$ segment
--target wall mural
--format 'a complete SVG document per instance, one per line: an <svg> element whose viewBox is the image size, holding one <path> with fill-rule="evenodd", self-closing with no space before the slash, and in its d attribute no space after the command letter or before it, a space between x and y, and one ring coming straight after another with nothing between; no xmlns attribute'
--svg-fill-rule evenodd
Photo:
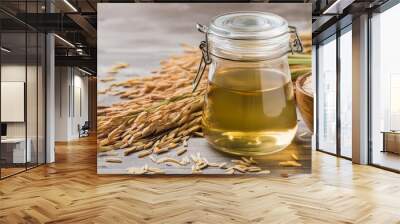
<svg viewBox="0 0 400 224"><path fill-rule="evenodd" d="M311 173L311 139L313 128L313 95L311 73L311 4L169 4L105 4L98 4L98 139L97 168L98 174L124 174L145 175L149 174L244 175L263 175L287 177L294 174Z"/></svg>

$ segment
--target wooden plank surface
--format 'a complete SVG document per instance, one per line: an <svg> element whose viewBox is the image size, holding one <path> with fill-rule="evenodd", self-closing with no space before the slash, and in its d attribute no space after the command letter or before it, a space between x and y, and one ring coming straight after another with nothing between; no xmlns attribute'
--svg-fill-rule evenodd
<svg viewBox="0 0 400 224"><path fill-rule="evenodd" d="M257 165L264 170L271 170L271 175L311 173L311 138L309 132L305 130L304 124L301 120L299 129L293 142L285 149L279 152L269 155L254 158L258 163ZM99 156L103 153L99 152L97 156L97 170L98 174L128 174L128 168L135 167L142 167L146 164L151 167L156 167L165 171L165 174L178 175L192 174L191 167L194 164L192 160L191 163L184 166L179 166L154 163L149 157L139 158L137 152L124 157L123 149L114 151L118 154L115 156ZM176 156L176 150L172 150L164 154L158 156L152 155L157 159L167 157L171 157L180 160L185 157L189 157L191 154L195 155L199 153L211 163L214 162L219 163L226 162L230 166L234 165L231 160L236 159L240 159L240 157L222 153L214 149L208 144L204 138L199 138L193 137L188 142L187 152L180 156ZM293 153L300 159L297 161L303 165L300 167L284 167L279 165L279 162L290 160L293 160L292 155ZM205 169L200 175L227 175L224 169L212 167ZM115 163L105 162L109 158L118 158L122 160L122 163ZM248 175L262 175L264 174L250 173L245 173Z"/></svg>
<svg viewBox="0 0 400 224"><path fill-rule="evenodd" d="M230 176L158 176L154 178L150 176L96 175L96 141L94 137L82 138L75 142L70 142L56 145L56 163L44 165L15 176L0 181L0 224L21 223L122 223L164 224L213 223L246 224L250 223L287 224L299 223L310 224L316 223L333 224L342 223L399 224L400 218L400 175L370 166L352 164L350 161L312 150L312 174L294 175L287 178L278 177Z"/></svg>

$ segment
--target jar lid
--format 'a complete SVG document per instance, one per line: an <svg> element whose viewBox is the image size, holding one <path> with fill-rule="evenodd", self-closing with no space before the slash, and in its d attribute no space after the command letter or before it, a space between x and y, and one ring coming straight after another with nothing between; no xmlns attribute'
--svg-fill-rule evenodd
<svg viewBox="0 0 400 224"><path fill-rule="evenodd" d="M277 15L270 13L254 11L245 11L243 12L236 12L220 15L212 19L210 24L209 33L223 38L236 39L246 39L250 40L255 39L268 39L273 38L279 36L288 32L288 25L287 21L283 18Z"/></svg>

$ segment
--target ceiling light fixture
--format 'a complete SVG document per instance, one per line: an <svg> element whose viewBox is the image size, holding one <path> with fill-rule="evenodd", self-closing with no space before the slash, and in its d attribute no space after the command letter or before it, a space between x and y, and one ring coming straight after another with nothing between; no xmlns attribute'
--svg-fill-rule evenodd
<svg viewBox="0 0 400 224"><path fill-rule="evenodd" d="M337 0L326 9L324 11L322 14L330 14L332 9L335 9L339 3L340 1L341 0Z"/></svg>
<svg viewBox="0 0 400 224"><path fill-rule="evenodd" d="M7 53L10 53L12 51L4 47L1 47L1 49L0 47L1 51L3 51Z"/></svg>
<svg viewBox="0 0 400 224"><path fill-rule="evenodd" d="M92 73L89 72L85 70L78 67L78 71L79 70L84 73L90 76L92 76Z"/></svg>
<svg viewBox="0 0 400 224"><path fill-rule="evenodd" d="M66 44L73 48L75 48L75 45L68 41L62 37L56 34L53 35L58 38L58 39L62 41Z"/></svg>
<svg viewBox="0 0 400 224"><path fill-rule="evenodd" d="M84 49L78 48L77 47L76 51L78 55L83 55L86 53L82 50Z"/></svg>
<svg viewBox="0 0 400 224"><path fill-rule="evenodd" d="M67 0L63 0L65 4L67 4L74 12L78 12L78 10Z"/></svg>
<svg viewBox="0 0 400 224"><path fill-rule="evenodd" d="M326 15L329 14L342 14L344 9L350 5L355 1L353 0L337 0L331 4L328 8L324 10L322 14Z"/></svg>

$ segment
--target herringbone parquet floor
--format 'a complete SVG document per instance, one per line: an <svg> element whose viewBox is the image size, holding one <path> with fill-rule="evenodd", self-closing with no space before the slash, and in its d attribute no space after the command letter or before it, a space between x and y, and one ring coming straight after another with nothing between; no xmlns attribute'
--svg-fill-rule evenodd
<svg viewBox="0 0 400 224"><path fill-rule="evenodd" d="M368 166L351 165L351 162L318 152L313 152L313 174L296 176L287 178L255 178L187 177L141 177L119 176L96 176L95 140L89 138L75 143L57 145L57 163L43 166L19 175L0 181L0 223L142 223L301 223L368 223L375 224L400 223L400 175Z"/></svg>

